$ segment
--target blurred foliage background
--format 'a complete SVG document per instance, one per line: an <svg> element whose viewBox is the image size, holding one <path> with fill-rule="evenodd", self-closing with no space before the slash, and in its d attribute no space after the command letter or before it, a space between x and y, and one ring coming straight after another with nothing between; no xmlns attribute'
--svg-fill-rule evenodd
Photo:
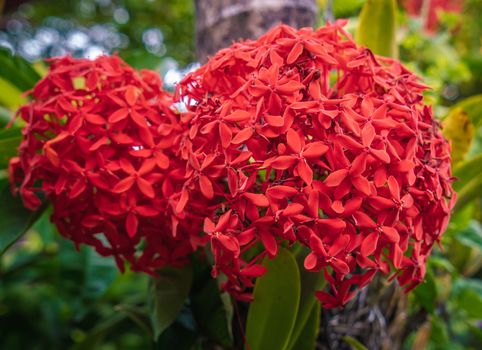
<svg viewBox="0 0 482 350"><path fill-rule="evenodd" d="M482 98L482 24L482 0L399 0L397 37L401 61L418 73L432 89L426 95L445 127L444 133L453 143L454 173L460 180L454 185L460 197L452 221L442 243L444 250L436 248L430 260L426 281L409 296L408 325L405 343L405 349L482 349ZM11 205L0 210L0 349L143 349L151 346L145 313L147 289L147 276L132 273L120 274L111 260L101 258L92 250L82 246L79 254L71 242L61 239L50 223L47 210L14 246L6 250L14 241L8 228L14 225L25 225L25 221L15 222L14 216L28 220L29 216L9 195L5 167L20 138L18 131L2 129L0 133L0 198ZM41 59L68 53L78 57L94 58L99 55L117 53L135 67L156 69L171 89L185 72L197 66L194 55L194 6L191 0L118 0L0 1L3 11L0 22L0 128L7 124L18 105L24 102L21 92L31 87L46 70ZM320 24L331 18L350 18L349 31L355 31L358 15L366 0L318 0L320 11ZM181 320L191 336L198 326L188 315Z"/></svg>

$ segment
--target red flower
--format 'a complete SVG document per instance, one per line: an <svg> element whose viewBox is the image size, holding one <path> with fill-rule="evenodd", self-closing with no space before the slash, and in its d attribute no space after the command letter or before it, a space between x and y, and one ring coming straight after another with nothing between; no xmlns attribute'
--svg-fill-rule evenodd
<svg viewBox="0 0 482 350"><path fill-rule="evenodd" d="M426 260L434 243L439 241L446 226L455 198L451 185L449 144L442 138L430 108L423 104L423 84L397 61L376 56L355 44L339 22L313 31L307 28L297 31L287 26L276 27L256 41L245 41L220 51L198 70L188 75L177 87L177 100L186 102L188 110L184 119L190 130L184 137L182 156L186 162L187 175L177 210L181 212L201 198L209 201L210 213L205 217L204 232L210 239L215 261L213 274L223 273L228 277L223 287L242 300L248 300L253 280L265 271L259 264L264 256L276 256L279 245L299 242L311 250L304 263L307 270L323 271L330 287L316 295L326 308L344 305L379 272L394 272L400 283L410 289L423 280Z"/></svg>
<svg viewBox="0 0 482 350"><path fill-rule="evenodd" d="M93 245L102 255L114 255L120 268L124 269L124 261L128 261L133 269L154 273L155 269L168 264L182 264L197 245L198 238L189 238L198 234L203 219L190 218L188 222L174 213L185 174L185 165L177 155L184 130L172 106L172 99L163 89L158 75L149 71L136 72L117 57L101 57L93 61L65 57L52 60L49 72L30 93L33 101L19 109L18 115L26 122L24 138L19 150L19 157L12 159L10 165L11 179L29 209L37 209L44 194L53 204L52 219L62 235L73 240L77 244L83 243Z"/></svg>

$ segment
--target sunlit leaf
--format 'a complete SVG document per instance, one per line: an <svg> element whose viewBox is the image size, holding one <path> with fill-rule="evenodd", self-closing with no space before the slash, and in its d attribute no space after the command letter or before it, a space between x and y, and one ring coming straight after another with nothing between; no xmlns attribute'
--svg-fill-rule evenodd
<svg viewBox="0 0 482 350"><path fill-rule="evenodd" d="M11 83L5 80L0 77L0 105L13 110L15 109L27 101L27 99L22 96L22 91L15 86Z"/></svg>
<svg viewBox="0 0 482 350"><path fill-rule="evenodd" d="M395 0L366 0L361 12L356 33L356 39L358 43L369 48L376 54L396 58L398 55L398 48L396 40L396 30L397 26L396 19L396 12L397 6Z"/></svg>

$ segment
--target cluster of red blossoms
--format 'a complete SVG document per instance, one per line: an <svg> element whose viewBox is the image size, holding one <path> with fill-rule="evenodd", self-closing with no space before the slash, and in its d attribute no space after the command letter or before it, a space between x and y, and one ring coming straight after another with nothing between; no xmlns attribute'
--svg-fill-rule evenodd
<svg viewBox="0 0 482 350"><path fill-rule="evenodd" d="M41 203L40 195L46 195L53 205L53 220L62 235L78 244L82 243L94 246L101 255L114 255L120 269L124 270L124 260L128 261L133 269L151 272L167 264L181 264L193 250L189 237L200 234L198 228L202 222L185 221L179 226L180 216L172 214L179 199L179 186L184 180L184 165L178 153L184 130L179 120L179 116L172 108L172 97L163 91L160 79L156 73L148 71L136 72L116 56L99 58L94 61L73 59L68 57L52 60L48 75L38 83L30 93L33 101L20 108L18 114L26 123L23 133L24 137L19 149L19 156L10 161L10 178L14 185L20 184L18 189L26 207L36 209Z"/></svg>
<svg viewBox="0 0 482 350"><path fill-rule="evenodd" d="M184 264L190 253L209 243L214 257L213 275L225 274L223 288L241 300L249 300L254 279L266 272L261 259L276 256L280 246L304 245L309 252L303 266L310 271L323 272L330 287L316 294L325 308L344 305L379 272L390 274L409 290L423 280L427 256L446 228L455 198L451 185L450 152L429 107L424 105L422 94L426 87L397 61L375 56L368 50L357 46L339 22L314 31L306 28L298 31L287 26L276 27L256 41L239 42L213 56L208 63L186 77L178 86L175 100L184 105L185 112L174 111L172 98L163 91L159 79L151 72L136 73L115 57L86 61L66 58L53 61L49 74L32 90L33 102L21 108L19 114L27 123L19 157L11 161L11 176L27 206L34 209L41 203L37 193L44 193L54 204L53 220L62 234L79 243L93 244L100 253L115 256L120 267L126 259L134 269L152 273L166 264Z"/></svg>
<svg viewBox="0 0 482 350"><path fill-rule="evenodd" d="M205 65L185 78L179 85L176 96L188 105L189 137L184 143L188 153L187 174L182 196L189 197L203 195L219 204L214 216L205 219L204 232L211 237L215 261L215 275L219 270L228 277L223 287L240 298L247 298L245 291L264 270L259 264L263 255L276 256L279 246L298 242L310 249L303 266L310 271L323 271L330 286L326 292L318 292L317 296L325 307L336 307L344 304L379 271L386 274L392 272L409 291L424 279L426 260L435 242L439 241L446 227L455 198L451 185L450 154L449 144L442 138L429 106L424 106L422 92L426 87L397 61L374 56L369 50L357 46L340 22L314 31L308 27L298 31L288 26L275 27L258 40L241 42L219 52Z"/></svg>

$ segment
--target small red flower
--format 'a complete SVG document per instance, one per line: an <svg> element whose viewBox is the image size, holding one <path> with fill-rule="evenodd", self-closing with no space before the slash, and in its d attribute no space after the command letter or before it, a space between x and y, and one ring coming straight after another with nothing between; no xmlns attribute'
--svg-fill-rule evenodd
<svg viewBox="0 0 482 350"><path fill-rule="evenodd" d="M400 283L410 289L423 280L426 260L434 243L439 241L446 226L455 198L451 185L449 145L442 137L429 107L423 105L423 84L397 61L373 55L369 50L357 46L339 22L313 31L307 27L298 31L285 25L276 27L259 39L236 43L212 57L206 65L191 73L179 85L176 93L178 101L186 101L189 132L185 136L182 154L186 163L187 177L180 195L182 203L177 210L182 211L199 197L209 200L210 213L205 217L204 234L210 237L215 263L213 274L224 273L228 278L222 287L243 301L248 299L253 280L265 271L259 263L264 256L276 256L280 244L301 243L311 250L304 262L305 269L324 272L330 288L317 294L324 307L337 307L345 304L378 273L394 272Z"/></svg>

